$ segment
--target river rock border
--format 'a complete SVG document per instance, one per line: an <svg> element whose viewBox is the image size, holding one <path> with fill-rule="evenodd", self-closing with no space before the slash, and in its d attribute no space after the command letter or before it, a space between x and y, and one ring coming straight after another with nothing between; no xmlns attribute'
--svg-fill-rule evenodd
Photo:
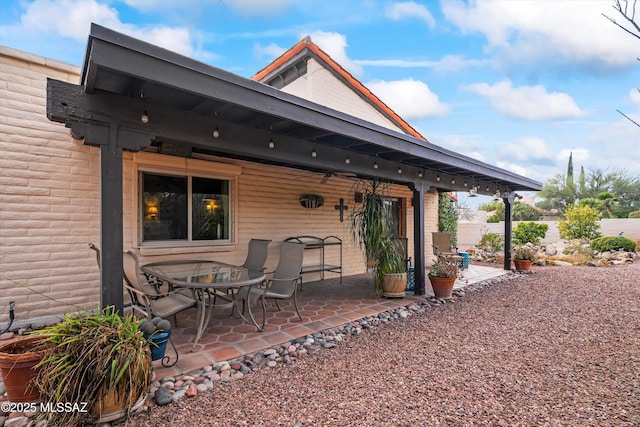
<svg viewBox="0 0 640 427"><path fill-rule="evenodd" d="M173 377L155 378L155 373L144 404L131 416L146 412L157 406L162 406L212 390L215 382L224 383L240 380L258 369L272 369L281 364L290 363L298 358L334 348L351 337L359 335L372 328L396 321L401 321L430 309L458 302L465 298L468 293L520 277L524 274L536 274L529 272L519 272L513 271L504 275L476 283L454 290L450 299L442 299L427 295L419 301L410 303L406 306L390 310L347 323L339 327L328 329L275 346L228 361L222 361ZM34 419L37 413L23 413L15 412L7 415L0 414L0 427L46 427L42 420L38 421ZM100 427L116 426L121 420L110 423L103 423ZM4 394L4 385L0 381L0 393ZM26 333L25 328L18 333Z"/></svg>

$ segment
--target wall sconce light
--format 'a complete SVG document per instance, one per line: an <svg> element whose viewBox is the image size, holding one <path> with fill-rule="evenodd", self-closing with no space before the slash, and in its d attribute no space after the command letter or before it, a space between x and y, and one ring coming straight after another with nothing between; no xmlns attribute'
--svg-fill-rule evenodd
<svg viewBox="0 0 640 427"><path fill-rule="evenodd" d="M213 138L219 138L220 134L218 127L215 127L212 133Z"/></svg>
<svg viewBox="0 0 640 427"><path fill-rule="evenodd" d="M140 119L143 124L147 124L149 122L149 118L147 110L145 109L143 113L140 118Z"/></svg>
<svg viewBox="0 0 640 427"><path fill-rule="evenodd" d="M268 148L273 149L275 147L275 143L274 143L273 139L270 139L268 143Z"/></svg>
<svg viewBox="0 0 640 427"><path fill-rule="evenodd" d="M152 219L156 219L158 214L158 208L155 206L150 206L148 209L148 214L151 220Z"/></svg>
<svg viewBox="0 0 640 427"><path fill-rule="evenodd" d="M345 161L345 165L346 163L347 165L351 163L350 157L346 157Z"/></svg>
<svg viewBox="0 0 640 427"><path fill-rule="evenodd" d="M314 159L315 158L317 157L317 153L315 149L313 149L311 153L311 155Z"/></svg>

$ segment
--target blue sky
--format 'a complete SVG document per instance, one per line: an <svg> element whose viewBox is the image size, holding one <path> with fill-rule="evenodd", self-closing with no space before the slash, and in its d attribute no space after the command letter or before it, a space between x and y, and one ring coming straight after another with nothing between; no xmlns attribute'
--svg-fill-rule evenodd
<svg viewBox="0 0 640 427"><path fill-rule="evenodd" d="M81 64L91 21L235 73L248 78L307 35L433 143L543 182L566 169L569 152L573 152L574 168L613 170L625 169L634 176L640 173L640 128L615 111L620 110L640 123L640 41L610 23L602 13L622 22L613 7L613 0L493 0L463 1L285 0L0 0L0 44L76 65Z"/></svg>

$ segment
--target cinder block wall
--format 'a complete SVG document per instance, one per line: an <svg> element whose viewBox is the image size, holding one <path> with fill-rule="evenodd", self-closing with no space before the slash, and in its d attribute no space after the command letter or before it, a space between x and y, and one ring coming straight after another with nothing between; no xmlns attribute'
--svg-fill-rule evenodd
<svg viewBox="0 0 640 427"><path fill-rule="evenodd" d="M16 320L49 314L94 307L98 298L98 271L95 260L89 256L86 243L96 239L99 227L98 151L72 139L64 125L49 121L46 116L46 85L47 77L75 83L79 81L80 68L0 46L0 322L5 321L8 301L15 301Z"/></svg>
<svg viewBox="0 0 640 427"><path fill-rule="evenodd" d="M28 324L30 319L97 307L99 303L99 271L93 252L86 246L90 241L100 245L99 150L72 139L67 128L46 118L46 81L49 77L78 84L80 70L76 67L0 46L0 327L7 323L9 301L15 301L16 323ZM287 237L298 235L337 236L343 239L343 263L345 275L362 273L365 269L363 256L351 239L346 215L342 224L334 207L341 197L352 210L352 180L334 176L325 184L321 184L321 174L237 161L243 170L238 179L238 239L236 245L222 250L213 246L186 250L164 249L143 253L143 262L169 258L201 257L239 263L244 260L248 240L253 237L273 239L267 264L275 267L278 257L278 242ZM133 184L136 172L132 154L124 153L124 247L139 251L135 210L137 190ZM410 239L409 251L413 254L413 223L412 192L406 187L394 185L389 195L403 199L407 235ZM427 259L431 259L431 231L437 231L437 194L427 194L425 198L426 225L425 236ZM325 206L314 210L303 209L298 200L302 193L315 193L325 196ZM337 263L337 252L329 248L326 253L328 263ZM304 280L310 281L319 277L311 275Z"/></svg>

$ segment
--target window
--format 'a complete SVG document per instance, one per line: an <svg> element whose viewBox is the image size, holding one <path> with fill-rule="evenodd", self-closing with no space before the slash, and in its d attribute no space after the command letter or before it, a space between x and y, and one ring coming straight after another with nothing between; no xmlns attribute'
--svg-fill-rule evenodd
<svg viewBox="0 0 640 427"><path fill-rule="evenodd" d="M140 171L139 181L140 185L141 239L141 243L164 242L229 241L231 237L231 219L230 180L210 178L190 175L186 176Z"/></svg>

